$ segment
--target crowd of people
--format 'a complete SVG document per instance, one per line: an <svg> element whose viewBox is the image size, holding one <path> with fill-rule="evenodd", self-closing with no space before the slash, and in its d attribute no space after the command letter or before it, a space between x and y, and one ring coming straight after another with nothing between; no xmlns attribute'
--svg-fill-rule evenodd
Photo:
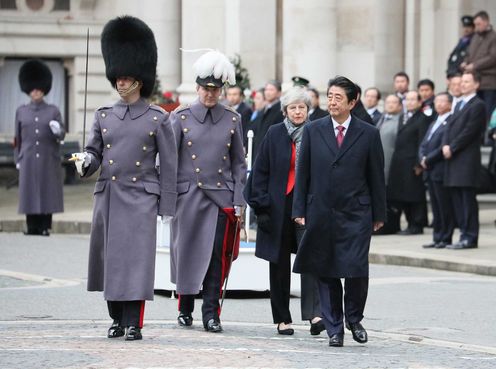
<svg viewBox="0 0 496 369"><path fill-rule="evenodd" d="M153 299L157 213L171 223L171 278L179 295L178 324L184 328L193 325L194 296L202 290L202 321L205 331L216 333L223 330L220 320L222 287L239 247L239 226L245 202L255 210L258 226L255 255L269 262L270 294L273 319L279 334L294 335L290 310L291 253L297 253L293 271L301 274L302 319L309 321L312 336L327 330L330 346L342 347L345 326L359 344L368 342L367 332L361 323L368 293L368 253L372 234L421 234L428 224L426 194L428 190L432 210L433 241L423 247L458 249L477 248L479 232L477 194L481 169L481 145L487 132L489 139L496 140L496 113L488 120L496 105L496 36L484 11L462 18L465 33L449 59L446 91L436 93L433 81L422 78L412 90L408 74L400 71L393 76L393 92L384 96L377 87L367 87L363 93L359 85L340 75L328 81L326 93L327 109L321 109L320 94L304 77L293 77L294 86L283 94L280 81L272 80L252 94L252 105L244 101L244 92L235 82L234 67L223 54L215 50L202 55L194 65L197 101L168 113L145 100L152 94L156 74L157 48L152 30L138 18L126 16L110 20L103 29L101 43L107 78L120 96L119 102L98 108L85 150L72 156L81 178L97 173L90 244L88 291L103 291L112 323L107 333L109 338L141 339L145 301ZM20 85L33 101L19 108L16 117L16 161L20 174L20 212L27 215L27 233L48 235L52 213L62 211L61 180L50 169L56 168L55 153L65 133L58 108L44 103L43 96L50 91L51 75L42 61L29 61L21 68ZM252 171L247 179L245 153L250 129L254 131ZM452 242L454 227L460 228L460 240ZM408 227L400 229L400 217L404 212ZM225 101L220 102L225 84Z"/></svg>

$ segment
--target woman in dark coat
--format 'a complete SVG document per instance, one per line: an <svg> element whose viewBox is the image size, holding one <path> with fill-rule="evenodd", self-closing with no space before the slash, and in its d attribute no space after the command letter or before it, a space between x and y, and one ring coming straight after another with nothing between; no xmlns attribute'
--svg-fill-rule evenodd
<svg viewBox="0 0 496 369"><path fill-rule="evenodd" d="M271 126L262 142L244 193L248 204L253 208L257 216L258 225L255 256L270 262L270 294L273 319L279 334L291 335L295 332L291 327L292 320L289 308L290 294L291 253L295 253L304 231L304 226L296 225L291 218L295 177L295 166L304 125L308 120L308 113L311 103L308 93L300 87L295 87L287 92L281 100L281 108L285 116L284 122ZM301 286L302 319L310 321L312 335L319 334L324 328L320 315L320 307L317 282L312 275L302 274Z"/></svg>
<svg viewBox="0 0 496 369"><path fill-rule="evenodd" d="M39 60L29 60L22 65L19 75L21 90L31 97L31 102L21 106L16 110L15 127L15 154L16 166L19 171L19 213L26 214L27 230L24 234L48 236L52 221L52 213L63 212L63 184L61 174L60 141L64 139L65 133L59 109L55 105L47 104L44 100L44 96L50 92L52 81L52 75L48 67Z"/></svg>

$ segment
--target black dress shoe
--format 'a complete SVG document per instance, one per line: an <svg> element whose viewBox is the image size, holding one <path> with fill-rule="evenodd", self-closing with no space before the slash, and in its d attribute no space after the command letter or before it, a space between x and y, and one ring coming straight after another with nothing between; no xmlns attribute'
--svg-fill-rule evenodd
<svg viewBox="0 0 496 369"><path fill-rule="evenodd" d="M192 325L193 321L191 314L187 314L181 313L180 314L177 319L180 326L188 327Z"/></svg>
<svg viewBox="0 0 496 369"><path fill-rule="evenodd" d="M46 230L42 230L41 233L42 236L50 236L50 235L49 231L45 229Z"/></svg>
<svg viewBox="0 0 496 369"><path fill-rule="evenodd" d="M478 248L477 244L473 243L469 243L469 241L467 240L463 240L456 243L449 245L446 246L447 249L457 250L464 249Z"/></svg>
<svg viewBox="0 0 496 369"><path fill-rule="evenodd" d="M435 248L437 244L436 242L430 242L432 243L425 244L421 247L426 248Z"/></svg>
<svg viewBox="0 0 496 369"><path fill-rule="evenodd" d="M398 235L412 235L423 234L423 229L413 228L407 228L407 229L397 232Z"/></svg>
<svg viewBox="0 0 496 369"><path fill-rule="evenodd" d="M325 326L322 320L319 321L315 323L311 323L310 330L311 335L318 335L323 331L325 330Z"/></svg>
<svg viewBox="0 0 496 369"><path fill-rule="evenodd" d="M366 331L364 327L359 322L357 323L350 323L346 322L346 328L350 330L352 333L353 339L357 342L362 344L367 342L368 340L368 336Z"/></svg>
<svg viewBox="0 0 496 369"><path fill-rule="evenodd" d="M222 332L222 330L223 330L220 322L213 319L210 319L204 326L205 330L209 332L216 333Z"/></svg>
<svg viewBox="0 0 496 369"><path fill-rule="evenodd" d="M344 333L339 333L332 335L329 339L329 346L334 347L342 347L343 345L344 337Z"/></svg>
<svg viewBox="0 0 496 369"><path fill-rule="evenodd" d="M130 326L126 328L125 339L126 341L141 340L142 338L141 329L137 327L133 326Z"/></svg>
<svg viewBox="0 0 496 369"><path fill-rule="evenodd" d="M120 323L116 320L114 320L111 326L108 330L108 334L107 337L110 338L115 338L124 336L125 332L124 333L124 328L120 326Z"/></svg>
<svg viewBox="0 0 496 369"><path fill-rule="evenodd" d="M436 243L435 248L438 249L444 248L450 243L444 242L438 242L440 243Z"/></svg>
<svg viewBox="0 0 496 369"><path fill-rule="evenodd" d="M282 324L283 323L279 323L277 326L277 330L278 334L283 335L293 335L294 333L294 329L292 328L280 329L280 324Z"/></svg>

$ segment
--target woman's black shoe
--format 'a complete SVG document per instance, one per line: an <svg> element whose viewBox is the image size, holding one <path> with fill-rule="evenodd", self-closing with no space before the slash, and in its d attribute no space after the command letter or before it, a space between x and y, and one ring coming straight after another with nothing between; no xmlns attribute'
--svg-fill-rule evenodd
<svg viewBox="0 0 496 369"><path fill-rule="evenodd" d="M294 329L292 328L281 329L279 328L281 323L280 322L277 326L277 330L278 334L283 335L293 335L294 333Z"/></svg>
<svg viewBox="0 0 496 369"><path fill-rule="evenodd" d="M322 320L319 321L315 323L311 323L310 331L311 335L318 335L323 331L325 330L325 326Z"/></svg>

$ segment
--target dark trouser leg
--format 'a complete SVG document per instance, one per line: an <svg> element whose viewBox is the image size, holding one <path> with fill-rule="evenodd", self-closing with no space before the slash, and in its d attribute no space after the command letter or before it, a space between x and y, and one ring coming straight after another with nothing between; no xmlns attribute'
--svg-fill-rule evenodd
<svg viewBox="0 0 496 369"><path fill-rule="evenodd" d="M477 95L483 100L484 100L486 107L486 116L487 120L489 120L493 111L496 107L496 90L478 90Z"/></svg>
<svg viewBox="0 0 496 369"><path fill-rule="evenodd" d="M404 210L408 225L408 229L413 230L423 230L423 228L427 223L427 217L426 212L427 214L426 201L422 202L413 202L403 203L402 206L403 210Z"/></svg>
<svg viewBox="0 0 496 369"><path fill-rule="evenodd" d="M479 223L478 214L478 206L475 188L467 187L451 187L450 190L454 211L456 215L458 225L461 233L460 238L460 242L465 240L472 244L477 244L478 242Z"/></svg>
<svg viewBox="0 0 496 369"><path fill-rule="evenodd" d="M335 334L342 333L344 332L343 316L343 290L340 278L325 278L319 280L319 288L320 302L322 310L322 318L329 336L330 337Z"/></svg>
<svg viewBox="0 0 496 369"><path fill-rule="evenodd" d="M109 316L115 321L117 321L122 325L123 301L107 301L108 310L109 312Z"/></svg>
<svg viewBox="0 0 496 369"><path fill-rule="evenodd" d="M448 244L452 244L452 237L454 230L454 220L453 209L448 189L443 186L441 182L429 181L429 191L432 203L434 219L438 218L438 228L437 235L434 239L435 242L444 242ZM434 201L435 201L437 210L434 213Z"/></svg>
<svg viewBox="0 0 496 369"><path fill-rule="evenodd" d="M48 230L52 228L52 214L42 214L40 215L41 219L41 224L42 230Z"/></svg>
<svg viewBox="0 0 496 369"><path fill-rule="evenodd" d="M222 210L219 210L212 254L208 269L203 281L202 294L203 298L202 313L204 327L211 318L219 322L219 300L221 288L222 268L222 252L227 216Z"/></svg>
<svg viewBox="0 0 496 369"><path fill-rule="evenodd" d="M195 295L179 295L178 298L178 308L179 312L186 315L190 315L194 311Z"/></svg>
<svg viewBox="0 0 496 369"><path fill-rule="evenodd" d="M136 300L134 301L107 301L108 308L110 317L114 320L118 321L122 327L126 327L131 326L142 328L143 324L144 310L145 300Z"/></svg>
<svg viewBox="0 0 496 369"><path fill-rule="evenodd" d="M27 232L29 234L41 234L42 230L42 220L40 215L38 214L27 214L26 216Z"/></svg>
<svg viewBox="0 0 496 369"><path fill-rule="evenodd" d="M363 314L367 298L369 278L367 277L360 277L356 278L345 278L345 293L344 298L345 314L346 320L350 323L356 323L360 322L363 318Z"/></svg>
<svg viewBox="0 0 496 369"><path fill-rule="evenodd" d="M438 196L435 189L435 182L429 179L428 182L428 189L433 217L432 226L433 224L433 241L436 243L443 241L442 238L442 218L441 211L442 211Z"/></svg>
<svg viewBox="0 0 496 369"><path fill-rule="evenodd" d="M309 273L301 273L301 308L302 320L311 320L316 317L321 317L321 310L320 303L318 282L318 278L313 275Z"/></svg>

